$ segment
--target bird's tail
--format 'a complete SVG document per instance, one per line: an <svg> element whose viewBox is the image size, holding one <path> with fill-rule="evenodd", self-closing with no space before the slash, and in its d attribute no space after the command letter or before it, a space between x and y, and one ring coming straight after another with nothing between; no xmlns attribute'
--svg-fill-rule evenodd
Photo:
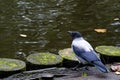
<svg viewBox="0 0 120 80"><path fill-rule="evenodd" d="M108 73L109 71L101 61L94 61L93 63L95 67L99 69L101 71L105 73Z"/></svg>

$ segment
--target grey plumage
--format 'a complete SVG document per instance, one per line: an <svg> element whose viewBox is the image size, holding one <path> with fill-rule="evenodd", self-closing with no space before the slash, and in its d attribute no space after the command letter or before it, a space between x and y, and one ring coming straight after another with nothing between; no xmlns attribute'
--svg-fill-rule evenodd
<svg viewBox="0 0 120 80"><path fill-rule="evenodd" d="M93 64L93 65L101 71L105 73L109 72L109 71L101 61L101 60L96 53L90 44L85 40L84 39L80 33L76 31L68 31L72 37L73 40L71 45L73 50L76 55L79 61L80 59L81 61L81 58L86 61Z"/></svg>

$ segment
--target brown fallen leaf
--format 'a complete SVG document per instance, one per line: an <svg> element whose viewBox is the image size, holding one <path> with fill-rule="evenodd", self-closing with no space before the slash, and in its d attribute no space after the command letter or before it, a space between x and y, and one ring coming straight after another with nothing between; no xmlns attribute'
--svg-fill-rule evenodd
<svg viewBox="0 0 120 80"><path fill-rule="evenodd" d="M116 71L115 74L120 75L120 72Z"/></svg>
<svg viewBox="0 0 120 80"><path fill-rule="evenodd" d="M115 74L120 75L120 63L119 65L117 64L115 65L111 65L111 69L116 72L115 73Z"/></svg>
<svg viewBox="0 0 120 80"><path fill-rule="evenodd" d="M25 34L20 34L21 37L27 37L27 35Z"/></svg>
<svg viewBox="0 0 120 80"><path fill-rule="evenodd" d="M99 33L103 33L107 32L107 29L95 29L93 30Z"/></svg>
<svg viewBox="0 0 120 80"><path fill-rule="evenodd" d="M117 71L117 66L115 66L111 65L111 69L114 71Z"/></svg>

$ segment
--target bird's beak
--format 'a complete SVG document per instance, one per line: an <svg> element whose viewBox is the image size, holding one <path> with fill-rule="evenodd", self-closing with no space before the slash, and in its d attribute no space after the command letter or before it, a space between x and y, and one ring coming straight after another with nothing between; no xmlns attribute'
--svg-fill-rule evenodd
<svg viewBox="0 0 120 80"><path fill-rule="evenodd" d="M68 31L68 32L70 35L71 37L72 35L72 31Z"/></svg>
<svg viewBox="0 0 120 80"><path fill-rule="evenodd" d="M68 31L69 34L72 34L72 31Z"/></svg>

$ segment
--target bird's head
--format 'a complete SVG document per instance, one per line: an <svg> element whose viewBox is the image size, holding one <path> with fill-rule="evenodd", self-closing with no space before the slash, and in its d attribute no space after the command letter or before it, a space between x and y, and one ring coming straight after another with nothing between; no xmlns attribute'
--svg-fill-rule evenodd
<svg viewBox="0 0 120 80"><path fill-rule="evenodd" d="M82 36L79 32L75 31L68 31L68 32L72 37L73 39L82 37Z"/></svg>

